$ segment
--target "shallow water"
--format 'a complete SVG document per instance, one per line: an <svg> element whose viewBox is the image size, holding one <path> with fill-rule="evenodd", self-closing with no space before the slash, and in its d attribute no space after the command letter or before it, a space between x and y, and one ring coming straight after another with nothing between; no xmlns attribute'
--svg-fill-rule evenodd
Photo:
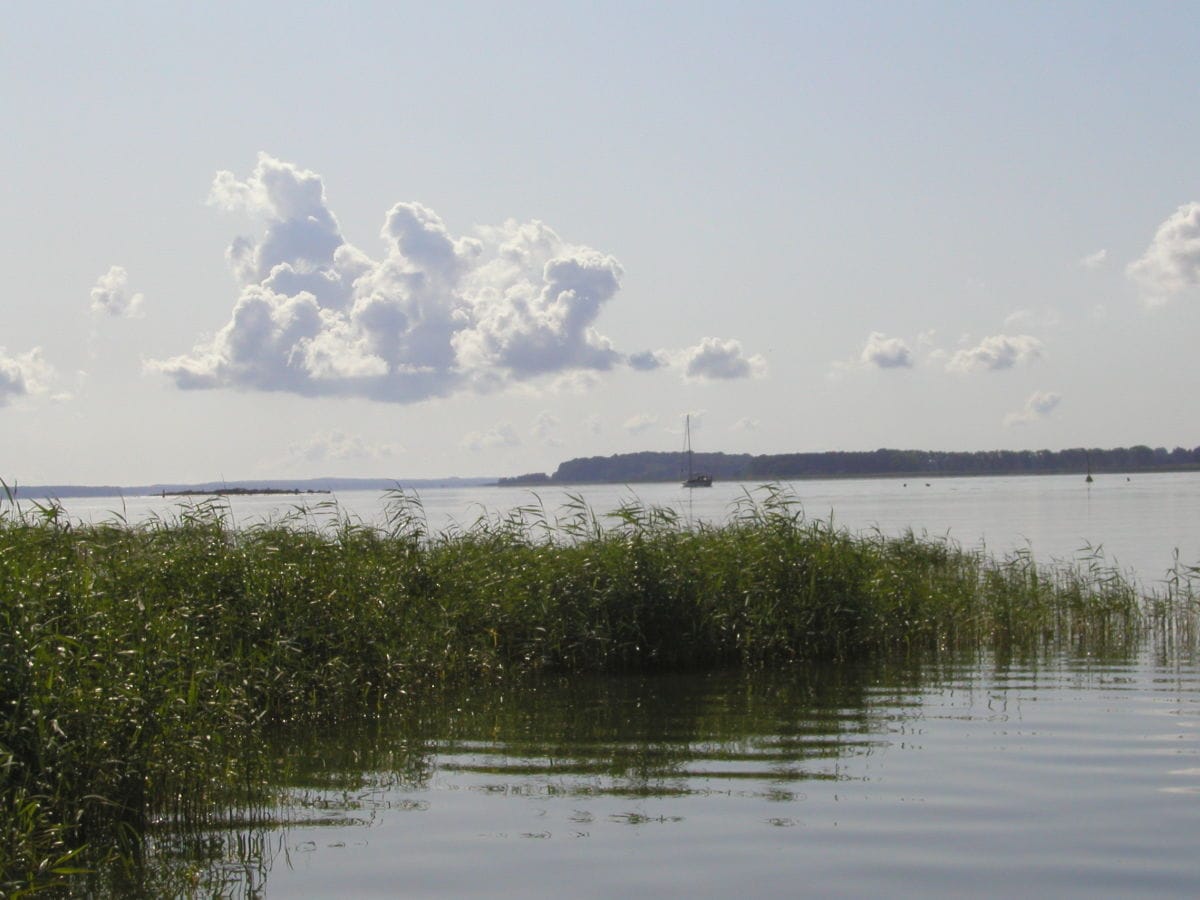
<svg viewBox="0 0 1200 900"><path fill-rule="evenodd" d="M284 897L773 896L962 896L1193 896L1200 879L1200 668L1195 661L1170 663L1148 651L1133 659L1058 658L1044 664L988 661L934 666L807 667L786 674L589 678L462 694L356 730L288 736L289 802L276 813L291 827L224 834L223 846L257 849L226 869L226 892Z"/></svg>

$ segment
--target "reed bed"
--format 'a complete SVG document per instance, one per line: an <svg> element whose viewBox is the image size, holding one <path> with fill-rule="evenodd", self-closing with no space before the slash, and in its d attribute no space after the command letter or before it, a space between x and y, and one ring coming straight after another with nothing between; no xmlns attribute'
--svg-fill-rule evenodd
<svg viewBox="0 0 1200 900"><path fill-rule="evenodd" d="M1194 634L1196 570L1179 567L1175 581L1151 598L1100 562L1042 567L1026 553L1000 560L911 534L855 536L805 517L795 497L771 486L744 497L721 527L687 526L673 511L629 502L601 517L576 496L552 516L535 501L504 516L483 515L471 526L430 534L417 498L396 492L382 528L341 518L326 526L304 508L286 519L239 530L219 503L184 506L175 518L134 526L122 522L80 526L54 505L0 511L0 895L55 885L80 867L80 847L135 856L147 829L162 822L204 826L223 804L254 804L268 789L267 729L309 720L358 719L438 687L552 671L568 673L773 667L901 653L909 655L980 649L1035 652L1050 646L1129 646L1149 633Z"/></svg>

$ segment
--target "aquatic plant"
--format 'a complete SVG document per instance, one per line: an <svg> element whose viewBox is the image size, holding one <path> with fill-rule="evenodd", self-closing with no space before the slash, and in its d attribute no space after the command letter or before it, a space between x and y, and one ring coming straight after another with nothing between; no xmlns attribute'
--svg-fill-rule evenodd
<svg viewBox="0 0 1200 900"><path fill-rule="evenodd" d="M67 878L80 865L79 848L90 844L90 864L112 851L135 856L149 828L160 821L202 828L224 801L251 807L266 796L266 730L311 720L357 720L402 698L452 685L548 672L570 673L763 667L986 648L1031 653L1049 646L1124 647L1156 629L1195 634L1194 571L1180 570L1167 592L1144 598L1128 579L1100 564L1042 566L1027 552L999 561L939 539L851 535L828 522L808 520L795 497L776 487L745 494L722 526L689 527L673 511L629 501L600 517L574 496L555 517L537 499L503 516L483 514L472 525L431 535L417 498L396 492L382 527L300 508L285 520L237 529L222 502L187 503L169 520L77 526L54 504L0 508L0 891L12 894Z"/></svg>

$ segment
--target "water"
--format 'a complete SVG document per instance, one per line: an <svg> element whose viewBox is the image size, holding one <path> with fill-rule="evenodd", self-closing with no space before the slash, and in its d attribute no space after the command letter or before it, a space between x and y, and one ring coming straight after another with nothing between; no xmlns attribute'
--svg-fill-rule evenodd
<svg viewBox="0 0 1200 900"><path fill-rule="evenodd" d="M925 479L852 479L801 481L788 484L808 515L857 532L875 528L893 535L908 529L934 537L947 537L969 548L983 547L1000 556L1027 549L1039 560L1072 560L1100 549L1108 563L1132 572L1150 586L1172 567L1176 548L1184 565L1200 563L1200 472L1099 476L1090 487L1078 475ZM598 513L609 512L628 499L674 508L686 521L725 521L733 504L759 485L726 482L709 489L687 490L676 484L647 484L630 487L598 485L537 490L488 487L428 489L419 494L432 531L455 525L468 528L478 517L502 515L516 506L541 504L552 519L572 493L580 495ZM328 521L344 514L369 523L382 524L388 496L376 491L354 491L325 495L232 497L227 502L236 523L243 525L278 518L306 506L309 521ZM189 502L180 498L134 497L64 500L68 514L82 521L101 521L119 515L132 522L171 517Z"/></svg>
<svg viewBox="0 0 1200 900"><path fill-rule="evenodd" d="M556 680L497 688L478 686L329 732L310 730L278 736L280 805L195 841L152 834L152 858L225 895L282 897L775 896L1087 896L1195 896L1200 878L1200 662L1193 651L1146 646L1130 657L1061 656L1040 659L797 667L786 672ZM915 531L1001 554L1026 548L1040 559L1072 559L1102 546L1107 558L1151 584L1172 564L1175 547L1185 562L1200 560L1200 473L1101 477L1089 488L1077 477L814 481L791 485L808 515L852 530ZM752 485L724 484L691 493L671 484L577 489L598 513L631 499L673 507L688 521L720 521ZM228 508L239 526L281 517L300 502L310 505L303 521L384 520L386 497L370 491L328 497L234 497ZM427 490L420 495L431 528L461 527L536 500L528 490L474 488ZM131 497L122 512L129 521L177 514L180 501ZM67 501L69 515L92 521L111 517L112 500ZM537 498L552 519L569 495L547 488Z"/></svg>
<svg viewBox="0 0 1200 900"><path fill-rule="evenodd" d="M800 669L786 674L581 679L459 695L385 725L290 738L292 827L227 837L224 846L256 849L228 866L226 892L284 897L775 896L1056 896L1194 896L1200 881L1200 665L1166 661L1149 652L1133 660L1056 659L1036 665L989 660L929 668L874 666Z"/></svg>

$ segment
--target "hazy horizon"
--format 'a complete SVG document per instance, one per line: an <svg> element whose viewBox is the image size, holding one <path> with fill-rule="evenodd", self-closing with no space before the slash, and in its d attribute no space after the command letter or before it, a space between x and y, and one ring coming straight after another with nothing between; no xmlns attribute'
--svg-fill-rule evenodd
<svg viewBox="0 0 1200 900"><path fill-rule="evenodd" d="M606 459L615 456L638 456L642 454L658 454L675 455L670 451L636 450L618 454L588 454L561 460L543 470L532 469L512 474L454 473L420 477L400 474L366 476L350 473L283 477L267 474L256 477L206 477L192 480L164 479L154 481L106 482L61 482L17 483L4 480L5 485L19 494L51 488L64 488L90 491L114 488L121 490L195 489L211 486L281 488L341 483L386 484L404 484L419 487L459 484L471 486L531 475L554 475L561 465L581 459ZM864 469L860 472L846 472L834 475L818 472L803 476L790 476L782 480L821 480L845 478L910 478L914 473ZM973 473L953 472L944 476L939 473L925 472L925 477L1036 476L1065 474L1057 469L1014 472L1001 471ZM1169 463L1160 468L1142 469L1135 467L1127 471L1144 474L1191 471L1188 464ZM708 456L788 456L793 454L738 454L718 450L696 452L698 460ZM865 455L878 451L947 453L927 448L876 448L876 451L862 451ZM1105 452L1130 448L1077 448L1063 449ZM1039 452L1048 448L1026 448L1015 452ZM996 450L950 452L990 453ZM831 454L856 451L816 451ZM1105 470L1110 473L1126 471L1110 468ZM676 481L674 474L663 481ZM1132 447L1146 447L1150 445L1139 444ZM344 489L356 489L353 484ZM1149 448L1173 450L1177 448Z"/></svg>
<svg viewBox="0 0 1200 900"><path fill-rule="evenodd" d="M498 477L552 470L567 458L681 448L683 417L690 414L696 450L757 454L911 447L947 451L1196 446L1199 405L1193 347L1200 330L1200 192L1196 172L1199 19L1188 6L760 3L747 6L533 3L510 7L360 3L343 10L273 2L203 6L134 2L115 9L73 4L11 8L0 60L0 108L13 136L0 150L7 173L1 259L13 279L0 340L0 479L23 484L119 485L265 479Z"/></svg>

